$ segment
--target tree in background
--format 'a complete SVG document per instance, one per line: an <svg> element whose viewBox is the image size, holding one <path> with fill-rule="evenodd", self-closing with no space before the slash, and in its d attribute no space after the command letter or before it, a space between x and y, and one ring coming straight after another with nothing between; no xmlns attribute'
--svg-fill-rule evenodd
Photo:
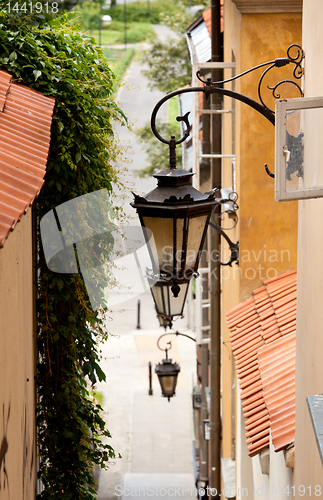
<svg viewBox="0 0 323 500"><path fill-rule="evenodd" d="M144 73L146 77L150 80L152 88L156 88L166 93L189 84L191 80L191 67L185 35L186 30L202 10L210 4L207 0L173 0L177 7L177 12L170 15L164 14L161 15L161 23L164 24L174 31L175 37L169 38L166 42L154 41L145 53L145 59L148 65L148 69ZM192 14L190 10L193 6L201 6L201 11L196 13Z"/></svg>
<svg viewBox="0 0 323 500"><path fill-rule="evenodd" d="M189 57L185 34L186 30L189 26L199 14L199 12L192 14L190 8L194 6L200 6L202 10L210 4L207 0L173 0L177 7L177 11L171 15L161 14L161 23L166 25L173 30L175 36L164 42L157 40L152 43L149 49L145 51L144 56L149 68L143 71L144 75L150 80L150 87L159 89L161 91L167 93L189 84L191 80L191 73L192 69ZM147 153L149 162L148 167L139 171L138 174L143 177L152 175L160 170L168 167L169 163L169 152L167 147L156 139L151 130L150 123L135 132ZM179 125L171 118L171 122L166 124L158 123L158 130L162 136L169 139L173 135L178 139L180 132ZM176 150L177 158L177 165L181 168L182 160L182 149L180 145Z"/></svg>

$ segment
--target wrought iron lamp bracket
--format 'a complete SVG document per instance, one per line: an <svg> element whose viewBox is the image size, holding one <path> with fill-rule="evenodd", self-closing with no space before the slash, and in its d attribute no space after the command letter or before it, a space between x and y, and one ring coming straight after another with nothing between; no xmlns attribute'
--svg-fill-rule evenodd
<svg viewBox="0 0 323 500"><path fill-rule="evenodd" d="M262 96L262 86L265 77L269 71L276 67L277 68L283 67L289 64L294 64L293 76L296 80L301 78L303 74L302 62L305 56L303 50L299 44L291 44L287 50L287 57L265 62L229 79L220 81L213 82L210 78L203 80L199 72L197 72L197 78L203 83L203 87L191 87L179 89L169 93L160 100L156 105L152 113L151 120L151 127L154 134L159 141L169 145L170 157L170 168L176 168L176 146L186 140L190 133L191 127L188 118L189 112L182 116L176 117L177 121L183 121L185 125L184 135L177 141L174 135L169 140L162 137L159 133L156 126L156 117L159 110L162 105L171 98L182 94L196 92L203 92L206 96L206 98L215 93L227 96L244 103L254 109L270 121L269 122L275 126L275 112L266 105ZM227 89L223 88L223 84L228 83L263 67L266 67L261 76L258 83L258 92L259 102L243 94ZM214 228L224 237L228 244L231 253L230 258L227 262L223 262L219 261L221 265L227 265L231 266L233 262L239 262L239 242L233 243L220 226L213 222L209 224ZM271 90L274 98L279 99L282 95L276 90L285 83L293 84L303 98L303 92L299 84L293 80L285 79L271 87L267 85L267 89ZM265 171L270 177L274 178L275 176L269 169L266 162ZM219 200L219 205L227 201L233 202L232 198L231 200ZM296 50L294 57L291 53Z"/></svg>
<svg viewBox="0 0 323 500"><path fill-rule="evenodd" d="M275 126L275 112L266 105L262 96L262 86L264 78L269 71L274 68L279 68L290 64L294 64L293 75L294 79L300 79L303 74L302 62L305 56L302 47L297 44L292 44L287 48L287 58L280 58L260 64L230 79L214 82L210 78L203 80L199 72L197 72L197 78L203 83L203 87L191 87L177 90L169 93L157 103L152 113L151 120L151 127L153 132L157 139L164 143L169 145L170 153L170 164L171 168L176 168L176 146L184 141L190 135L190 125L188 119L189 112L182 116L176 117L177 121L183 121L186 126L183 136L178 141L173 135L169 141L162 137L159 133L156 126L156 116L161 106L170 99L181 94L195 92L203 92L208 99L211 94L216 93L227 96L244 103L251 107L268 119ZM243 94L218 86L238 79L247 74L267 66L259 79L258 88L258 92L259 102ZM296 81L283 79L272 87L267 86L275 99L281 98L281 94L276 90L285 83L289 83L295 86L303 98L303 91ZM266 173L271 177L275 176L268 168L266 163L265 167ZM293 58L292 51L296 49L296 53Z"/></svg>
<svg viewBox="0 0 323 500"><path fill-rule="evenodd" d="M230 257L228 261L222 262L219 258L219 253L217 257L217 261L223 266L228 266L232 267L232 263L235 262L238 266L239 262L239 240L235 244L225 232L220 225L219 226L216 222L210 221L209 225L217 231L227 242L229 246L230 253ZM237 211L239 207L237 203L238 196L236 192L231 192L228 198L216 199L217 203L215 207L213 212L215 213L220 205L228 203L232 203L232 210Z"/></svg>
<svg viewBox="0 0 323 500"><path fill-rule="evenodd" d="M157 347L161 350L166 352L166 359L168 359L168 351L172 348L172 344L171 341L168 341L166 345L170 347L163 348L159 346L161 345L159 343L161 339L167 335L171 335L182 336L188 338L193 341L196 342L196 339L186 334L181 333L177 331L175 332L171 332L165 333L160 336L157 341Z"/></svg>
<svg viewBox="0 0 323 500"><path fill-rule="evenodd" d="M224 262L223 262L219 259L219 255L218 254L217 261L223 266L228 266L232 267L232 263L235 261L238 266L239 262L239 240L235 243L231 241L231 240L219 225L211 221L210 220L209 225L215 229L226 240L229 246L230 253L230 257L228 261Z"/></svg>

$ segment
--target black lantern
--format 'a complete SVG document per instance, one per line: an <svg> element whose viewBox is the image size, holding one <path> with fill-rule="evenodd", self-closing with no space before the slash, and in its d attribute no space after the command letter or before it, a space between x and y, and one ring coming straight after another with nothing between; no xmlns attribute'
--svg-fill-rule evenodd
<svg viewBox="0 0 323 500"><path fill-rule="evenodd" d="M176 297L172 292L173 284L170 282L160 280L153 284L148 278L148 280L151 285L150 289L151 291L160 325L166 328L167 326L172 327L172 322L174 317L183 317L183 311L190 281L182 282Z"/></svg>
<svg viewBox="0 0 323 500"><path fill-rule="evenodd" d="M211 213L216 204L213 192L202 194L192 186L192 173L175 167L171 167L154 175L158 182L157 187L143 197L134 194L135 199L131 204L137 211L146 237L146 241L152 262L152 277L158 277L158 281L171 283L171 288L174 297L186 295L188 284L191 278L196 275L200 256L205 239ZM155 247L150 244L148 233L154 237ZM178 314L183 313L180 306L180 310ZM160 293L156 291L155 297ZM158 312L160 307L156 304Z"/></svg>
<svg viewBox="0 0 323 500"><path fill-rule="evenodd" d="M178 374L180 371L180 366L176 362L172 363L172 359L168 359L168 354L166 348L166 358L162 360L162 363L158 363L155 368L155 373L157 374L161 388L162 394L163 396L168 398L168 402L175 394Z"/></svg>
<svg viewBox="0 0 323 500"><path fill-rule="evenodd" d="M173 332L165 333L160 336L157 341L157 346L160 350L165 351L165 359L162 360L162 363L158 363L158 365L156 365L155 372L157 374L160 384L163 396L168 398L170 402L170 398L174 396L176 387L178 374L180 371L180 366L176 362L172 363L172 359L168 359L168 352L172 347L172 341L167 342L167 347L165 349L160 347L160 340L166 336L171 335L182 336L188 338L196 343L196 339L186 334L181 333L177 332Z"/></svg>
<svg viewBox="0 0 323 500"><path fill-rule="evenodd" d="M160 325L160 326L165 328L166 331L167 327L172 328L172 319L166 318L162 316L157 314L157 317L159 321Z"/></svg>

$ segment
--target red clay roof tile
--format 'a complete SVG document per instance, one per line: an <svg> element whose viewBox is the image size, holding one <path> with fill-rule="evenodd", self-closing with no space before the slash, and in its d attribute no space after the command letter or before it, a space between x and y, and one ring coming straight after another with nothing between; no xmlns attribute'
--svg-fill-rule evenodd
<svg viewBox="0 0 323 500"><path fill-rule="evenodd" d="M0 247L2 247L9 233L27 210L34 200L43 185L50 141L50 131L55 100L45 96L24 86L11 83L12 75L0 70Z"/></svg>
<svg viewBox="0 0 323 500"><path fill-rule="evenodd" d="M203 19L204 21L208 30L210 37L212 36L211 29L211 7L209 7L202 13ZM224 0L220 0L220 25L220 31L223 32L223 4Z"/></svg>
<svg viewBox="0 0 323 500"><path fill-rule="evenodd" d="M263 448L269 444L269 431L271 431L273 443L276 451L281 450L294 440L295 432L295 346L297 282L296 270L292 270L265 281L263 286L253 291L253 297L233 308L227 312L228 326L231 331L230 338L232 349L235 359L243 411L246 421L247 444L250 456L254 456Z"/></svg>

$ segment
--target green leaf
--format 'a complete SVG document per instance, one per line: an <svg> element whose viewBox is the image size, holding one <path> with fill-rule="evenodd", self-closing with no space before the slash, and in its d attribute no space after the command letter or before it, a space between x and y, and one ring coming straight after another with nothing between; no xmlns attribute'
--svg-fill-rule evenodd
<svg viewBox="0 0 323 500"><path fill-rule="evenodd" d="M14 51L9 55L9 59L12 61L16 60L17 59L17 55L16 51Z"/></svg>
<svg viewBox="0 0 323 500"><path fill-rule="evenodd" d="M101 368L98 363L94 363L94 367L97 375L100 382L102 381L106 381L106 376L102 369Z"/></svg>
<svg viewBox="0 0 323 500"><path fill-rule="evenodd" d="M37 80L41 75L43 73L39 70L34 70L33 72L35 79L36 82Z"/></svg>
<svg viewBox="0 0 323 500"><path fill-rule="evenodd" d="M63 289L64 285L64 281L62 279L58 279L57 282L58 289L61 291Z"/></svg>

